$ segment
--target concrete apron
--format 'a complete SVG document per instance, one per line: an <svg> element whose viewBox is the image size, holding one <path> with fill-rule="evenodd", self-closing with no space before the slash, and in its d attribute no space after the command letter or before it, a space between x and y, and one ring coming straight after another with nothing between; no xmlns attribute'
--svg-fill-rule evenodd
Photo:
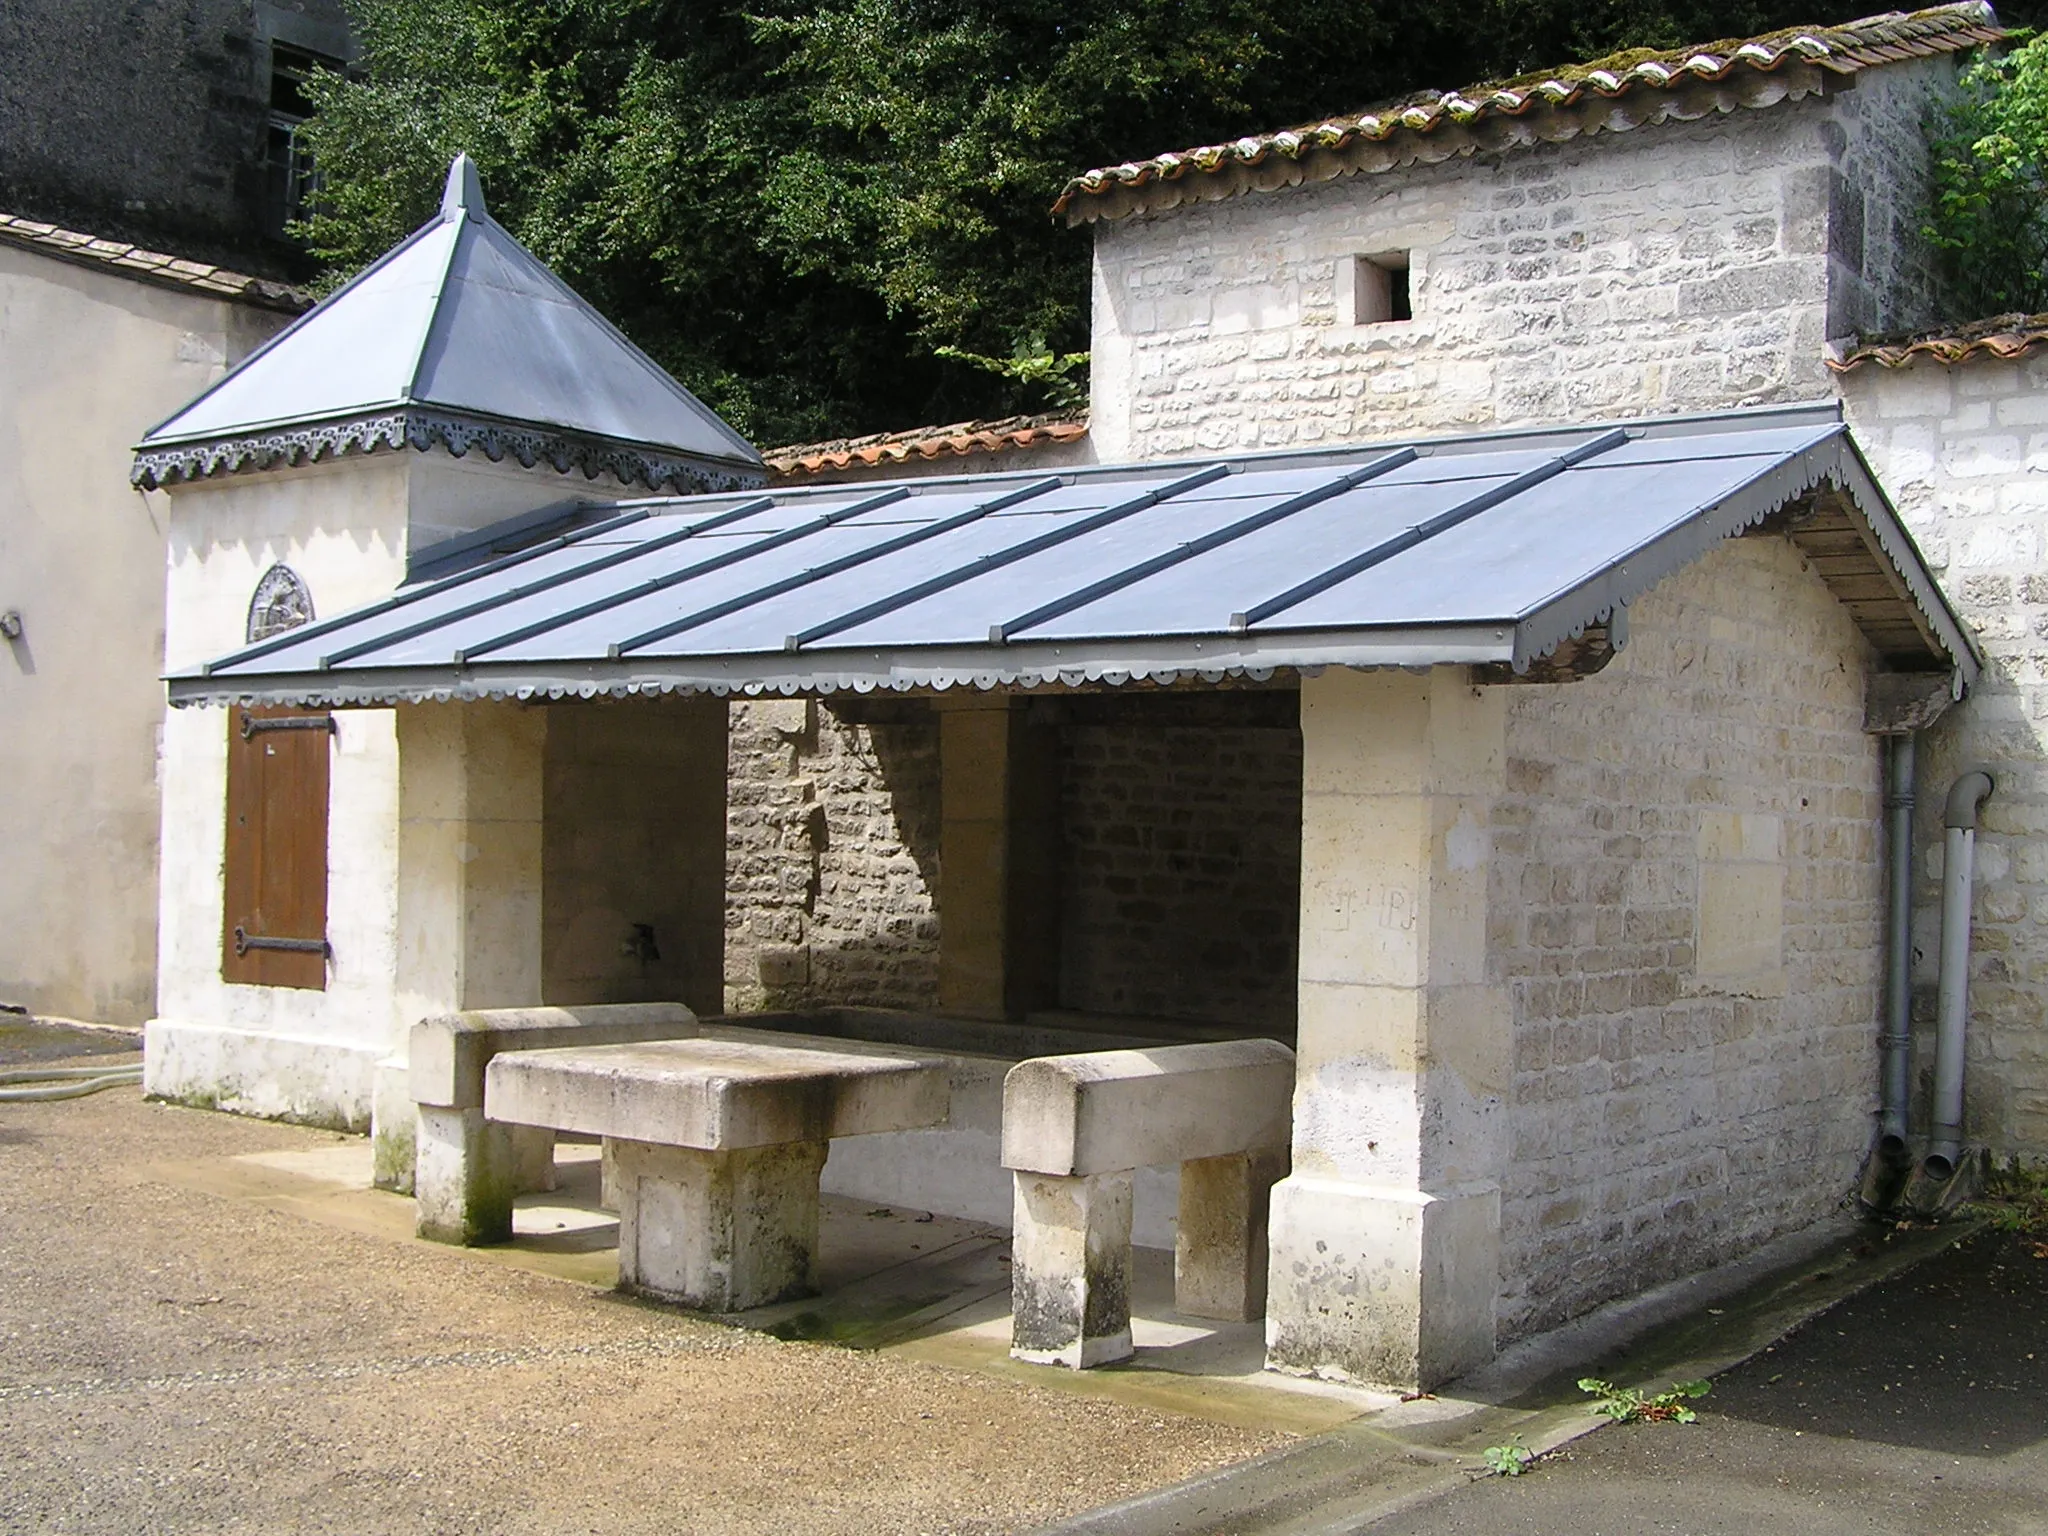
<svg viewBox="0 0 2048 1536"><path fill-rule="evenodd" d="M1488 1369L1417 1401L1265 1372L1263 1326L1176 1315L1171 1252L1135 1249L1132 1277L1134 1360L1082 1373L1009 1359L1010 1233L997 1227L826 1195L821 1202L820 1295L718 1319L782 1337L884 1351L1029 1385L1307 1437L1299 1445L1195 1481L1073 1518L1051 1531L1082 1533L1342 1532L1458 1485L1481 1471L1480 1452L1517 1436L1532 1453L1552 1449L1602 1424L1573 1384L1583 1374L1652 1387L1726 1370L1833 1303L1958 1239L1967 1226L1894 1233L1838 1217L1776 1242L1747 1260L1606 1307L1564 1328L1511 1347ZM368 1188L370 1149L361 1138L340 1136L327 1148L158 1165L150 1171L170 1182L397 1242L414 1243L412 1201ZM518 1199L512 1245L432 1251L610 1290L617 1282L618 1219L600 1208L598 1147L566 1143L558 1149L559 1189Z"/></svg>

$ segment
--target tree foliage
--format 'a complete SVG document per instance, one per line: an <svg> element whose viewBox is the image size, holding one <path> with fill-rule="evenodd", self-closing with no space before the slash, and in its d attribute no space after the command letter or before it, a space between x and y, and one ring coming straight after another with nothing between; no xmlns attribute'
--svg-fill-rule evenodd
<svg viewBox="0 0 2048 1536"><path fill-rule="evenodd" d="M1949 315L1967 321L2012 312L2048 312L2048 35L2043 35L2001 57L1985 59L1963 73L1956 96L1938 112L1934 129L1933 209L1925 234L1940 255Z"/></svg>
<svg viewBox="0 0 2048 1536"><path fill-rule="evenodd" d="M1856 16L1868 0L1481 0L1457 6L1419 0L953 0L351 0L365 53L359 72L318 81L310 138L327 187L309 242L338 277L366 263L431 214L449 157L464 149L478 162L494 215L743 432L765 444L1055 404L1088 338L1089 235L1048 216L1059 187L1078 170L1559 63Z"/></svg>

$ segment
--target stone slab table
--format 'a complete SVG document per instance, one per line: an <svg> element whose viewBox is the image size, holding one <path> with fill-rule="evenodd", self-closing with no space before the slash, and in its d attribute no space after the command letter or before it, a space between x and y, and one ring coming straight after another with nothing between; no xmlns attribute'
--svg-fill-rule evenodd
<svg viewBox="0 0 2048 1536"><path fill-rule="evenodd" d="M697 1016L679 1003L643 1003L481 1010L429 1017L415 1024L410 1035L409 1084L415 1104L414 1188L418 1235L431 1240L471 1245L511 1241L515 1195L552 1186L553 1130L493 1122L484 1113L485 1077L489 1064L501 1054L574 1045L599 1046L695 1036L700 1032Z"/></svg>
<svg viewBox="0 0 2048 1536"><path fill-rule="evenodd" d="M941 1060L701 1038L641 1044L562 1048L500 1055L488 1065L484 1108L488 1120L599 1135L613 1156L620 1224L620 1288L709 1312L736 1312L816 1292L820 1176L833 1138L916 1129L942 1123L949 1113L948 1071Z"/></svg>

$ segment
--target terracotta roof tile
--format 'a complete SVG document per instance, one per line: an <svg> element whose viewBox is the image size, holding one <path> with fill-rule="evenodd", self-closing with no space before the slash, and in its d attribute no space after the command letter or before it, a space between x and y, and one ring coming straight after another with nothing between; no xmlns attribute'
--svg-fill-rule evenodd
<svg viewBox="0 0 2048 1536"><path fill-rule="evenodd" d="M312 295L292 285L255 277L0 212L0 243L157 285L245 303L290 314L299 314L313 305Z"/></svg>
<svg viewBox="0 0 2048 1536"><path fill-rule="evenodd" d="M1950 365L1981 357L2016 359L2041 346L2048 346L2048 312L2029 315L2014 313L1954 327L1889 338L1874 338L1827 360L1827 366L1836 373L1847 373L1871 362L1886 368L1900 368L1924 357Z"/></svg>
<svg viewBox="0 0 2048 1536"><path fill-rule="evenodd" d="M1443 94L1432 92L1373 111L1088 171L1068 182L1052 210L1078 223L1354 174L1366 174L1488 150L1605 130L1619 131L1671 118L1686 120L1740 106L1759 107L1819 90L1824 73L1843 77L1877 65L1959 51L2005 38L1988 3L1968 1L1914 12L1877 15L1834 27L1786 30L1761 37L1583 66ZM1615 102L1657 92L1654 108Z"/></svg>
<svg viewBox="0 0 2048 1536"><path fill-rule="evenodd" d="M1076 441L1087 434L1088 422L1058 412L988 421L973 421L765 450L763 457L773 474L785 479L829 473L856 467L872 467L952 456L965 456Z"/></svg>

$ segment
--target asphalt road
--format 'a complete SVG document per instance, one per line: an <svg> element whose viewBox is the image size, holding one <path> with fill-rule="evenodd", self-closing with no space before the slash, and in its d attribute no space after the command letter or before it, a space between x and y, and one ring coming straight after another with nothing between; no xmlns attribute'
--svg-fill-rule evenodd
<svg viewBox="0 0 2048 1536"><path fill-rule="evenodd" d="M1983 1232L1838 1306L1714 1383L1695 1424L1640 1424L1606 1428L1544 1459L1519 1478L1486 1478L1437 1501L1364 1527L1373 1536L1774 1536L1862 1536L1893 1532L1924 1536L2044 1536L2048 1531L2048 1249L2021 1235Z"/></svg>

